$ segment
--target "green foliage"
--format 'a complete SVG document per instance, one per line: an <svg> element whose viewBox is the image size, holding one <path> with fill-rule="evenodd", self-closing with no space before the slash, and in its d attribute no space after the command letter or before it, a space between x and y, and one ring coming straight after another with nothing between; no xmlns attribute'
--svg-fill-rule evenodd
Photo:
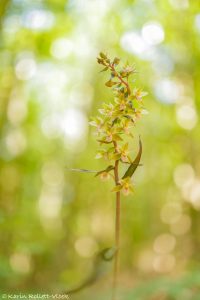
<svg viewBox="0 0 200 300"><path fill-rule="evenodd" d="M200 295L200 286L199 282L200 278L200 274L198 270L185 274L182 278L173 280L167 277L151 280L136 287L133 291L128 293L124 298L126 300L146 300L157 299L161 298L168 300L180 300L178 299L187 300L198 300Z"/></svg>
<svg viewBox="0 0 200 300"><path fill-rule="evenodd" d="M112 191L117 192L121 190L125 196L126 195L133 191L131 178L136 169L139 164L142 152L142 148L141 139L139 144L140 148L137 156L133 162L130 156L129 143L124 140L125 136L133 138L132 129L145 111L143 103L143 97L147 95L147 93L138 88L134 87L133 92L130 82L130 76L136 73L135 68L128 64L128 63L120 67L120 59L116 57L112 60L103 53L101 51L97 59L98 63L106 67L102 71L110 71L110 79L104 84L108 87L112 87L114 101L108 103L103 103L102 108L99 109L100 116L93 118L89 125L96 127L97 140L101 145L104 144L108 145L107 148L101 149L97 153L96 158L104 158L107 162L119 161L123 164L128 164L130 165L121 180L120 179L116 186ZM111 178L108 173L114 169L109 167L107 169L97 173L103 180Z"/></svg>

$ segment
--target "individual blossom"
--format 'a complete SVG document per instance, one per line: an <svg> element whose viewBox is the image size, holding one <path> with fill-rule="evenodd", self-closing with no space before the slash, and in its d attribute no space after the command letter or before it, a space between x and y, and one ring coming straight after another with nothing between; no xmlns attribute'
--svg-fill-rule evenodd
<svg viewBox="0 0 200 300"><path fill-rule="evenodd" d="M133 91L133 94L138 101L141 101L143 97L147 95L148 93L139 88L135 88Z"/></svg>
<svg viewBox="0 0 200 300"><path fill-rule="evenodd" d="M103 158L108 161L112 159L112 154L114 150L112 149L114 149L112 146L111 148L105 149L103 149L99 150L95 157L97 159Z"/></svg>
<svg viewBox="0 0 200 300"><path fill-rule="evenodd" d="M99 176L102 181L106 181L110 179L111 178L111 174L110 173L105 171L106 172L102 172Z"/></svg>
<svg viewBox="0 0 200 300"><path fill-rule="evenodd" d="M106 143L104 144L110 143L114 141L122 141L122 139L119 134L120 134L121 131L119 127L114 127L114 126L112 127L108 125L104 132L102 134L102 138L98 140L101 143Z"/></svg>
<svg viewBox="0 0 200 300"><path fill-rule="evenodd" d="M97 132L99 133L103 130L104 124L105 123L101 117L97 117L95 118L93 117L89 123L90 125L95 127L97 128Z"/></svg>
<svg viewBox="0 0 200 300"><path fill-rule="evenodd" d="M130 136L133 137L133 136L130 130L131 130L134 125L134 122L131 120L127 118L128 119L123 120L125 119L123 119L120 125L121 129L121 131L126 132L124 133Z"/></svg>
<svg viewBox="0 0 200 300"><path fill-rule="evenodd" d="M118 148L118 152L120 155L120 159L122 162L126 162L125 163L130 161L129 154L129 144L127 143L122 146Z"/></svg>
<svg viewBox="0 0 200 300"><path fill-rule="evenodd" d="M111 103L109 104L105 104L105 102L102 106L104 107L100 109L99 108L99 112L106 117L110 117L108 118L114 117L118 114L117 113L115 106Z"/></svg>
<svg viewBox="0 0 200 300"><path fill-rule="evenodd" d="M136 73L135 67L129 66L131 65L126 64L120 72L120 76L121 74L122 78L127 77L130 77L128 76L134 73Z"/></svg>
<svg viewBox="0 0 200 300"><path fill-rule="evenodd" d="M118 185L115 186L112 191L115 192L123 191L121 192L126 196L133 192L134 191L132 181L131 183L131 179L132 178L128 177L124 179L122 179L120 180L118 184Z"/></svg>

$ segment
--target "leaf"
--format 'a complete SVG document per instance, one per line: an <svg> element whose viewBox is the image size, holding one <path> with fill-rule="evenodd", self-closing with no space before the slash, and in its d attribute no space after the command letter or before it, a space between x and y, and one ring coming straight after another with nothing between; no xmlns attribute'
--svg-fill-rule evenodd
<svg viewBox="0 0 200 300"><path fill-rule="evenodd" d="M111 165L109 166L105 169L97 172L95 175L95 177L105 172L109 172L114 169L114 166Z"/></svg>
<svg viewBox="0 0 200 300"><path fill-rule="evenodd" d="M127 143L122 147L123 151L127 151L129 146L129 144Z"/></svg>
<svg viewBox="0 0 200 300"><path fill-rule="evenodd" d="M119 82L113 82L110 80L108 81L104 84L108 87L111 87Z"/></svg>
<svg viewBox="0 0 200 300"><path fill-rule="evenodd" d="M113 64L118 65L120 61L120 59L116 57L115 57L113 61Z"/></svg>
<svg viewBox="0 0 200 300"><path fill-rule="evenodd" d="M97 58L97 62L100 64L104 64L103 61L104 60L98 57Z"/></svg>
<svg viewBox="0 0 200 300"><path fill-rule="evenodd" d="M122 185L117 185L110 191L114 192L118 192L123 188Z"/></svg>
<svg viewBox="0 0 200 300"><path fill-rule="evenodd" d="M105 68L100 71L101 72L107 71L108 69L107 65Z"/></svg>
<svg viewBox="0 0 200 300"><path fill-rule="evenodd" d="M140 137L139 139L139 150L137 155L135 159L131 164L127 170L122 178L123 179L127 178L128 177L132 177L133 174L136 170L139 164L141 158L142 152L142 143Z"/></svg>
<svg viewBox="0 0 200 300"><path fill-rule="evenodd" d="M99 54L101 58L106 59L107 59L107 56L102 52L99 53Z"/></svg>
<svg viewBox="0 0 200 300"><path fill-rule="evenodd" d="M120 159L121 158L121 154L117 153L115 153L114 155L113 153L112 159L115 160L115 161Z"/></svg>
<svg viewBox="0 0 200 300"><path fill-rule="evenodd" d="M109 142L105 140L96 140L101 143L108 144L112 143L112 141Z"/></svg>
<svg viewBox="0 0 200 300"><path fill-rule="evenodd" d="M120 88L122 84L121 81L119 84L118 82L117 88Z"/></svg>
<svg viewBox="0 0 200 300"><path fill-rule="evenodd" d="M122 141L122 139L118 134L114 134L113 137L113 141Z"/></svg>
<svg viewBox="0 0 200 300"><path fill-rule="evenodd" d="M72 171L84 173L94 173L98 172L94 170L82 169L81 169L70 168L66 170L71 171Z"/></svg>
<svg viewBox="0 0 200 300"><path fill-rule="evenodd" d="M118 248L114 246L114 247L107 248L102 251L101 250L103 260L108 261L112 260L116 254L116 253L118 249Z"/></svg>

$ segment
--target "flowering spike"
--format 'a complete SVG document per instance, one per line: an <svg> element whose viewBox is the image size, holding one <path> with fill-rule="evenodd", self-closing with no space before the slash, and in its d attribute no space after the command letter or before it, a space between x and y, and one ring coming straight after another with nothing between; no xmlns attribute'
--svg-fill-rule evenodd
<svg viewBox="0 0 200 300"><path fill-rule="evenodd" d="M114 101L108 104L107 103L103 103L101 108L98 110L101 116L91 120L90 124L96 128L98 138L97 141L108 149L105 148L98 151L96 158L101 158L113 164L113 162L131 164L122 178L122 182L130 187L131 183L131 178L133 174L139 165L140 160L142 153L142 144L140 139L139 142L139 151L134 161L133 162L130 156L129 143L123 138L126 136L130 138L133 138L132 130L141 116L143 115L145 110L143 106L142 98L148 94L139 88L131 86L129 78L136 73L135 66L131 66L128 62L124 64L120 64L120 58L116 57L114 59L110 59L107 54L100 52L100 53L97 59L98 63L103 66L102 72L106 71L110 73L110 78L106 81L105 85L113 90L114 97ZM111 176L107 176L108 172L115 170L115 166L109 170L110 164L108 168L97 173L96 176L101 175L102 179L107 179ZM116 193L120 189L119 182L115 188ZM132 189L133 188L128 188L128 193L124 192L126 196ZM130 178L129 181L125 180L126 178ZM113 147L109 146L113 143Z"/></svg>

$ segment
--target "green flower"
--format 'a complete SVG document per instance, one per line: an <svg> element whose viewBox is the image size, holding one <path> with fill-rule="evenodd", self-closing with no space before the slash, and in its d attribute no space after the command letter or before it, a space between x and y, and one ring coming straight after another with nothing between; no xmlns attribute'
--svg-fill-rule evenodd
<svg viewBox="0 0 200 300"><path fill-rule="evenodd" d="M124 179L122 179L120 180L118 185L112 189L112 192L117 192L122 191L122 193L126 196L133 192L134 191L133 186L131 180L131 179L132 178L128 177Z"/></svg>
<svg viewBox="0 0 200 300"><path fill-rule="evenodd" d="M99 140L99 142L104 143L110 143L114 141L122 141L122 139L119 135L119 134L121 130L120 128L116 127L111 127L107 126L107 130L103 133L102 137L103 138Z"/></svg>
<svg viewBox="0 0 200 300"><path fill-rule="evenodd" d="M95 117L97 118L92 118L92 119L89 123L90 125L96 127L99 132L103 127L104 125L104 122L102 118L100 117Z"/></svg>
<svg viewBox="0 0 200 300"><path fill-rule="evenodd" d="M103 115L107 117L111 117L115 116L116 112L114 105L110 103L111 104L105 104L104 102L103 107L102 109L99 109L99 112Z"/></svg>
<svg viewBox="0 0 200 300"><path fill-rule="evenodd" d="M99 176L102 181L107 181L111 178L111 174L105 171L106 172L102 172Z"/></svg>
<svg viewBox="0 0 200 300"><path fill-rule="evenodd" d="M118 152L120 154L120 158L122 161L123 162L128 162L129 160L129 156L128 158L129 152L128 146L129 146L127 142L126 144L121 147L119 147Z"/></svg>
<svg viewBox="0 0 200 300"><path fill-rule="evenodd" d="M143 97L147 95L148 93L144 91L141 90L143 89L137 88L133 90L133 94L137 100L141 101Z"/></svg>
<svg viewBox="0 0 200 300"><path fill-rule="evenodd" d="M114 151L114 147L111 147L107 149L102 149L98 151L97 156L96 154L95 158L98 159L102 158L108 161L112 160L112 155Z"/></svg>

